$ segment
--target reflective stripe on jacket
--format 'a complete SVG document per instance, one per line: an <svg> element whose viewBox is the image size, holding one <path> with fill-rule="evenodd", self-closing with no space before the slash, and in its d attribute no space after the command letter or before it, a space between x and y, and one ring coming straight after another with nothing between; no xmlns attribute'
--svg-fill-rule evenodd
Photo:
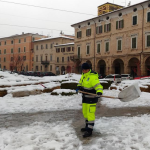
<svg viewBox="0 0 150 150"><path fill-rule="evenodd" d="M81 86L84 90L86 92L92 93L97 94L95 93L99 92L103 93L103 86L100 84L98 76L98 73L91 70L90 71L86 73L82 73L82 75L78 85L76 86Z"/></svg>

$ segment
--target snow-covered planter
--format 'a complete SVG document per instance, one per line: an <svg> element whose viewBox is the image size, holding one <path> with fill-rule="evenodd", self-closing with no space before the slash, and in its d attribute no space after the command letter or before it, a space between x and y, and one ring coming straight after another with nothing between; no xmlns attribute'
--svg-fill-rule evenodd
<svg viewBox="0 0 150 150"><path fill-rule="evenodd" d="M100 82L103 87L103 89L109 89L110 85L111 87L112 81L108 80L100 79Z"/></svg>
<svg viewBox="0 0 150 150"><path fill-rule="evenodd" d="M60 86L55 86L57 87L50 88L46 88L41 92L45 93L49 93L56 89L60 89Z"/></svg>
<svg viewBox="0 0 150 150"><path fill-rule="evenodd" d="M149 92L150 94L150 85L147 85L140 87L141 92Z"/></svg>
<svg viewBox="0 0 150 150"><path fill-rule="evenodd" d="M78 81L64 81L66 82L62 82L61 85L61 89L70 89L75 90L77 87Z"/></svg>
<svg viewBox="0 0 150 150"><path fill-rule="evenodd" d="M7 90L0 90L0 97L5 97L3 96L7 95Z"/></svg>
<svg viewBox="0 0 150 150"><path fill-rule="evenodd" d="M68 96L76 94L76 91L75 90L65 89L58 89L54 90L51 94L52 95L60 95L61 94L63 96Z"/></svg>

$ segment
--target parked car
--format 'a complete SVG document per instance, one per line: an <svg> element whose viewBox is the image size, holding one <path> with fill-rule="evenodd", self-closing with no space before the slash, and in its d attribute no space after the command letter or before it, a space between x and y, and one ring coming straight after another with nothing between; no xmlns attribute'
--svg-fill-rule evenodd
<svg viewBox="0 0 150 150"><path fill-rule="evenodd" d="M106 77L107 76L103 74L99 74L99 79L102 79Z"/></svg>
<svg viewBox="0 0 150 150"><path fill-rule="evenodd" d="M41 72L37 71L35 72L33 72L33 76L35 76L42 77L43 75Z"/></svg>
<svg viewBox="0 0 150 150"><path fill-rule="evenodd" d="M123 80L130 80L134 78L129 75L131 74L121 74L122 81Z"/></svg>
<svg viewBox="0 0 150 150"><path fill-rule="evenodd" d="M117 82L117 83L121 82L122 78L121 80L121 75L119 74L111 74L105 77L105 79L107 79L113 82Z"/></svg>
<svg viewBox="0 0 150 150"><path fill-rule="evenodd" d="M27 71L25 75L29 76L33 76L34 72L32 71Z"/></svg>

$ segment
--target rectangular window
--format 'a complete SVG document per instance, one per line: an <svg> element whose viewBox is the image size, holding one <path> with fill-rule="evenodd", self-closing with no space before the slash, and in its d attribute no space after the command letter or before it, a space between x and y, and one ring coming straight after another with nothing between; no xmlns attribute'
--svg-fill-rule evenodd
<svg viewBox="0 0 150 150"><path fill-rule="evenodd" d="M13 61L13 57L11 57L11 61Z"/></svg>
<svg viewBox="0 0 150 150"><path fill-rule="evenodd" d="M0 49L0 53L1 55L1 51Z"/></svg>
<svg viewBox="0 0 150 150"><path fill-rule="evenodd" d="M7 44L5 40L4 45L6 45Z"/></svg>
<svg viewBox="0 0 150 150"><path fill-rule="evenodd" d="M102 26L97 26L96 29L96 34L98 34L102 33L103 28L102 27L104 26L100 25Z"/></svg>
<svg viewBox="0 0 150 150"><path fill-rule="evenodd" d="M104 32L107 32L111 31L111 23L107 24L105 24L104 27Z"/></svg>
<svg viewBox="0 0 150 150"><path fill-rule="evenodd" d="M26 60L26 56L23 56L23 60Z"/></svg>
<svg viewBox="0 0 150 150"><path fill-rule="evenodd" d="M82 36L82 31L78 31L77 34L77 38L81 38Z"/></svg>
<svg viewBox="0 0 150 150"><path fill-rule="evenodd" d="M62 57L62 62L64 62L64 57Z"/></svg>
<svg viewBox="0 0 150 150"><path fill-rule="evenodd" d="M80 56L80 47L76 48L78 49L77 52L78 56Z"/></svg>
<svg viewBox="0 0 150 150"><path fill-rule="evenodd" d="M48 44L46 44L46 49L48 49Z"/></svg>
<svg viewBox="0 0 150 150"><path fill-rule="evenodd" d="M108 52L109 50L109 42L106 42L105 45L105 51Z"/></svg>
<svg viewBox="0 0 150 150"><path fill-rule="evenodd" d="M53 44L51 44L50 46L51 50L53 48Z"/></svg>
<svg viewBox="0 0 150 150"><path fill-rule="evenodd" d="M6 54L6 49L4 49L4 54Z"/></svg>
<svg viewBox="0 0 150 150"><path fill-rule="evenodd" d="M1 41L0 44L1 46Z"/></svg>
<svg viewBox="0 0 150 150"><path fill-rule="evenodd" d="M57 57L57 62L59 62L59 57Z"/></svg>
<svg viewBox="0 0 150 150"><path fill-rule="evenodd" d="M1 59L0 57L0 61L1 63Z"/></svg>
<svg viewBox="0 0 150 150"><path fill-rule="evenodd" d="M61 48L61 52L65 52L65 48Z"/></svg>
<svg viewBox="0 0 150 150"><path fill-rule="evenodd" d="M150 47L150 35L147 35L147 47Z"/></svg>
<svg viewBox="0 0 150 150"><path fill-rule="evenodd" d="M90 54L90 45L87 45L86 49L87 48L86 50L86 54Z"/></svg>
<svg viewBox="0 0 150 150"><path fill-rule="evenodd" d="M100 43L98 43L97 46L97 53L100 53Z"/></svg>
<svg viewBox="0 0 150 150"><path fill-rule="evenodd" d="M43 61L43 56L41 54L41 61Z"/></svg>
<svg viewBox="0 0 150 150"><path fill-rule="evenodd" d="M44 49L43 45L41 45L41 49Z"/></svg>
<svg viewBox="0 0 150 150"><path fill-rule="evenodd" d="M122 48L122 40L118 40L117 46L118 44L117 50L119 51L120 50L121 52Z"/></svg>
<svg viewBox="0 0 150 150"><path fill-rule="evenodd" d="M26 52L26 47L24 47L24 52Z"/></svg>
<svg viewBox="0 0 150 150"><path fill-rule="evenodd" d="M124 28L124 20L119 20L121 21L116 21L116 29L120 29Z"/></svg>
<svg viewBox="0 0 150 150"><path fill-rule="evenodd" d="M38 54L36 57L36 62L38 62Z"/></svg>
<svg viewBox="0 0 150 150"><path fill-rule="evenodd" d="M74 47L72 47L72 51L74 51Z"/></svg>
<svg viewBox="0 0 150 150"><path fill-rule="evenodd" d="M24 42L26 42L26 38L24 38Z"/></svg>
<svg viewBox="0 0 150 150"><path fill-rule="evenodd" d="M11 50L11 53L13 53L13 47Z"/></svg>
<svg viewBox="0 0 150 150"><path fill-rule="evenodd" d="M6 58L4 56L4 62L6 62Z"/></svg>
<svg viewBox="0 0 150 150"><path fill-rule="evenodd" d="M136 25L137 23L137 16L133 16L133 25Z"/></svg>
<svg viewBox="0 0 150 150"><path fill-rule="evenodd" d="M38 45L36 45L36 50L38 50Z"/></svg>
<svg viewBox="0 0 150 150"><path fill-rule="evenodd" d="M19 39L19 43L21 43L21 39Z"/></svg>
<svg viewBox="0 0 150 150"><path fill-rule="evenodd" d="M42 70L42 65L41 67L41 72Z"/></svg>
<svg viewBox="0 0 150 150"><path fill-rule="evenodd" d="M50 55L50 61L52 61L52 55Z"/></svg>
<svg viewBox="0 0 150 150"><path fill-rule="evenodd" d="M137 39L135 36L133 39L132 37L132 49L136 49Z"/></svg>
<svg viewBox="0 0 150 150"><path fill-rule="evenodd" d="M91 29L87 29L86 32L86 36L91 36Z"/></svg>
<svg viewBox="0 0 150 150"><path fill-rule="evenodd" d="M69 62L70 61L70 57L67 57L67 61Z"/></svg>
<svg viewBox="0 0 150 150"><path fill-rule="evenodd" d="M147 22L150 22L150 12L148 12L147 15Z"/></svg>
<svg viewBox="0 0 150 150"><path fill-rule="evenodd" d="M66 49L68 50L65 51L70 52L71 51L71 47L67 47Z"/></svg>
<svg viewBox="0 0 150 150"><path fill-rule="evenodd" d="M21 50L19 49L21 48L18 48L18 52L19 54Z"/></svg>
<svg viewBox="0 0 150 150"><path fill-rule="evenodd" d="M59 53L60 52L60 48L56 48L56 53Z"/></svg>
<svg viewBox="0 0 150 150"><path fill-rule="evenodd" d="M11 44L13 44L13 40L12 39Z"/></svg>
<svg viewBox="0 0 150 150"><path fill-rule="evenodd" d="M50 71L52 71L52 65L50 65Z"/></svg>
<svg viewBox="0 0 150 150"><path fill-rule="evenodd" d="M38 71L38 66L36 66L36 71Z"/></svg>

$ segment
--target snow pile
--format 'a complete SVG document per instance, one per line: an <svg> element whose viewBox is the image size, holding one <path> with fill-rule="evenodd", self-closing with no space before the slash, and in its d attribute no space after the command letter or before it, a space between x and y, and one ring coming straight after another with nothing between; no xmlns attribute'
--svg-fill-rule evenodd
<svg viewBox="0 0 150 150"><path fill-rule="evenodd" d="M76 93L76 91L75 90L65 89L56 89L52 91L55 93L56 93L60 94L64 92L65 93Z"/></svg>

